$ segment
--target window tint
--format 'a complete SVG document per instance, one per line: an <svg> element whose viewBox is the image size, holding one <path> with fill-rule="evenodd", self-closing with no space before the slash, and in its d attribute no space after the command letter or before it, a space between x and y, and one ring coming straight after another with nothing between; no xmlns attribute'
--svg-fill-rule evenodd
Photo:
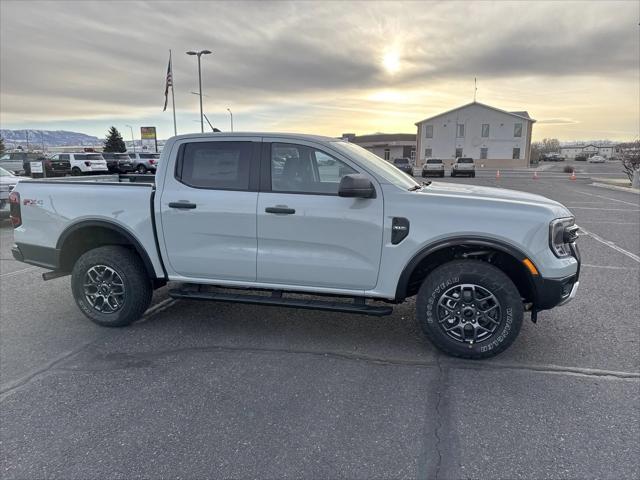
<svg viewBox="0 0 640 480"><path fill-rule="evenodd" d="M522 123L518 123L514 124L514 137L521 137L522 135Z"/></svg>
<svg viewBox="0 0 640 480"><path fill-rule="evenodd" d="M184 145L181 160L178 165L176 177L187 185L199 188L238 190L248 190L249 184L249 177L252 148L251 142L197 142Z"/></svg>
<svg viewBox="0 0 640 480"><path fill-rule="evenodd" d="M67 162L70 158L69 154L60 154L58 157L59 160L67 160Z"/></svg>
<svg viewBox="0 0 640 480"><path fill-rule="evenodd" d="M310 147L299 145L273 143L271 157L271 182L272 190L276 192L284 192L330 194L337 194L340 181L344 175L358 173L346 164L326 153Z"/></svg>
<svg viewBox="0 0 640 480"><path fill-rule="evenodd" d="M440 159L429 159L425 162L428 164L441 164L442 162L442 160Z"/></svg>
<svg viewBox="0 0 640 480"><path fill-rule="evenodd" d="M409 164L409 163L408 159L404 158L400 158L398 159L394 159L394 164L399 165Z"/></svg>
<svg viewBox="0 0 640 480"><path fill-rule="evenodd" d="M469 163L473 163L473 159L471 158L460 158L459 160L458 158L458 163L463 163L467 164Z"/></svg>
<svg viewBox="0 0 640 480"><path fill-rule="evenodd" d="M77 160L85 160L87 159L87 155L85 154L74 154L74 159Z"/></svg>
<svg viewBox="0 0 640 480"><path fill-rule="evenodd" d="M141 153L140 156L141 159L158 159L160 156L160 154L158 153Z"/></svg>

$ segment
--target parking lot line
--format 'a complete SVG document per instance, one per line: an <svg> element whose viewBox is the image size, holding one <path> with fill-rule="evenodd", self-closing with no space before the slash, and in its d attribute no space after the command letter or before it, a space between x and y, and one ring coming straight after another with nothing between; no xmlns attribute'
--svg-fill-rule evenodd
<svg viewBox="0 0 640 480"><path fill-rule="evenodd" d="M21 273L25 273L34 270L35 270L40 267L38 267L32 266L34 267L30 267L15 271L2 274L0 274L0 277L7 277L17 275Z"/></svg>
<svg viewBox="0 0 640 480"><path fill-rule="evenodd" d="M625 204L631 205L636 207L640 207L640 205L638 202L634 203L621 200L610 197L595 194L574 189L574 191L581 194L595 197Z"/></svg>
<svg viewBox="0 0 640 480"><path fill-rule="evenodd" d="M582 263L581 267L600 268L604 269L623 270L636 270L636 268L628 267L611 266L607 265L597 265Z"/></svg>
<svg viewBox="0 0 640 480"><path fill-rule="evenodd" d="M609 208L589 207L572 207L570 208L588 210L610 211L614 211L633 212L640 212L640 209L617 209Z"/></svg>
<svg viewBox="0 0 640 480"><path fill-rule="evenodd" d="M605 239L581 227L581 230L586 234L597 241L625 255L639 263L640 263L640 256L626 250L618 246L613 242Z"/></svg>

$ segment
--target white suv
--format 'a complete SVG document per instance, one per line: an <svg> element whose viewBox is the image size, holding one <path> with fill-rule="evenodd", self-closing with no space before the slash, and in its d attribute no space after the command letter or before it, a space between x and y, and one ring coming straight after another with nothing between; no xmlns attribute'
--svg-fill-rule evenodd
<svg viewBox="0 0 640 480"><path fill-rule="evenodd" d="M462 175L467 175L471 177L475 177L475 167L474 160L469 157L458 157L452 167L451 173L451 177Z"/></svg>
<svg viewBox="0 0 640 480"><path fill-rule="evenodd" d="M157 168L159 157L160 159L160 153L133 153L129 152L128 155L132 160L134 172L135 171L138 173L144 174L150 172L155 173Z"/></svg>
<svg viewBox="0 0 640 480"><path fill-rule="evenodd" d="M97 174L107 174L108 172L107 163L100 153L60 153L51 157L51 161L70 161L71 175L79 175L96 173Z"/></svg>

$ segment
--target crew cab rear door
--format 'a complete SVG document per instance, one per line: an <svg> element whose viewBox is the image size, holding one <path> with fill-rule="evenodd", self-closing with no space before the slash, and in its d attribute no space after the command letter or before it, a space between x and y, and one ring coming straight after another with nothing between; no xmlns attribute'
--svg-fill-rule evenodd
<svg viewBox="0 0 640 480"><path fill-rule="evenodd" d="M358 170L358 166L327 149L306 141L286 142L282 140L264 138L261 169L261 182L257 213L258 241L257 280L263 283L355 290L371 289L376 286L380 261L383 231L383 198L378 184L372 179L377 192L376 198L344 198L338 196L338 184L344 175L355 173L367 173Z"/></svg>
<svg viewBox="0 0 640 480"><path fill-rule="evenodd" d="M170 278L251 281L256 281L256 215L260 138L244 137L224 137L220 138L182 139L174 145L176 152L175 167L166 172L160 200L161 225L167 262L167 269Z"/></svg>

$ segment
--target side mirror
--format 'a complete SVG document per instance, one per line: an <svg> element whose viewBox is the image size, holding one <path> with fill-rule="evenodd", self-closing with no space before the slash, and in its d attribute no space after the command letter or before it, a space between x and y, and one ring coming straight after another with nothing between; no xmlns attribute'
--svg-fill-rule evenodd
<svg viewBox="0 0 640 480"><path fill-rule="evenodd" d="M374 186L368 177L363 174L351 174L343 177L342 178L339 185L338 194L340 197L359 198L375 198L376 194Z"/></svg>

